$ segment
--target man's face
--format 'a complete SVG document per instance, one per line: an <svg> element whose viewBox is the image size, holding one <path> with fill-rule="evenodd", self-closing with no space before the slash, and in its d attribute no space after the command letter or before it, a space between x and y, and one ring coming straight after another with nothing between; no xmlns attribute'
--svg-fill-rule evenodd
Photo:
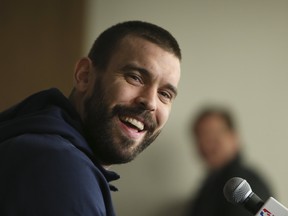
<svg viewBox="0 0 288 216"><path fill-rule="evenodd" d="M128 162L132 160L152 142L159 134L166 122L170 113L173 100L175 99L177 86L180 78L180 63L178 58L171 53L148 41L138 37L126 36L121 42L111 57L109 63L104 71L98 71L94 67L95 79L95 84L91 91L87 93L85 104L85 115L84 122L88 135L92 141L92 147L100 162L106 165Z"/></svg>
<svg viewBox="0 0 288 216"><path fill-rule="evenodd" d="M228 128L226 123L221 116L217 115L210 115L201 120L197 127L197 131L196 138L199 151L201 155L210 168L215 169L221 168L223 166L230 160L234 157L237 151L238 147L238 138L235 133L235 132Z"/></svg>

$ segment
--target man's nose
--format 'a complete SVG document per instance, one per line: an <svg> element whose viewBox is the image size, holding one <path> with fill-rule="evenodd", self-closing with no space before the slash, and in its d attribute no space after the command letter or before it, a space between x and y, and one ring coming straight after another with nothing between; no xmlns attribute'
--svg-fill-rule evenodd
<svg viewBox="0 0 288 216"><path fill-rule="evenodd" d="M143 109L151 111L155 111L157 107L157 90L156 90L152 88L148 89L146 87L146 89L142 91L136 99L136 103L142 107Z"/></svg>

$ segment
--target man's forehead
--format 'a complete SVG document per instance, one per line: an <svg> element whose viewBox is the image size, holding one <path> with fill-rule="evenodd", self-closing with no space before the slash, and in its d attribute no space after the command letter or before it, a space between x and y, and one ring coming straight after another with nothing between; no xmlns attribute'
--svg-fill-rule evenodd
<svg viewBox="0 0 288 216"><path fill-rule="evenodd" d="M129 44L152 44L155 46L156 46L164 51L168 52L174 55L179 61L180 63L181 59L171 50L173 50L172 48L164 45L164 42L163 44L159 42L159 43L154 40L148 38L150 37L146 37L143 35L139 35L131 33L124 36L120 39L119 40L117 44L117 47L121 46L121 44L126 44L127 46L127 42Z"/></svg>
<svg viewBox="0 0 288 216"><path fill-rule="evenodd" d="M168 81L170 85L175 87L173 88L177 88L180 79L181 71L180 62L179 58L172 53L166 50L154 43L146 39L139 36L131 35L127 35L120 41L122 42L118 44L117 48L112 56L111 60L113 59L119 63L118 67L125 68L132 68L140 70L153 75L155 69L161 67L161 70L165 72L164 80ZM154 66L156 68L151 68Z"/></svg>

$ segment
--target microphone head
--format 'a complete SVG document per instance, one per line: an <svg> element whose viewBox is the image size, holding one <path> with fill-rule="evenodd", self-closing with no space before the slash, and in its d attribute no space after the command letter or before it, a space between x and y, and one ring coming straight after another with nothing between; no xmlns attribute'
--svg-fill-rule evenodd
<svg viewBox="0 0 288 216"><path fill-rule="evenodd" d="M252 190L250 186L247 182L247 181L239 177L233 177L227 181L223 189L223 191L224 195L227 200L228 201L234 204L243 204L243 203L247 198L253 194Z"/></svg>

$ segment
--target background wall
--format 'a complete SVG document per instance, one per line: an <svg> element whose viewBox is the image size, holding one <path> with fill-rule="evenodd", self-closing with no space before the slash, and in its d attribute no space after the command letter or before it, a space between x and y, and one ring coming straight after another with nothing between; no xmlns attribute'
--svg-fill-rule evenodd
<svg viewBox="0 0 288 216"><path fill-rule="evenodd" d="M288 0L186 0L174 1L170 0L146 1L124 0L91 0L87 6L87 22L84 49L82 53L86 53L92 42L99 33L111 25L122 21L134 19L149 21L164 27L171 31L179 41L183 51L182 76L179 93L172 111L172 115L165 129L159 139L145 152L130 164L112 167L121 174L121 179L114 184L121 190L113 195L117 212L119 216L176 215L173 210L177 212L177 207L196 190L204 174L202 165L191 144L187 131L187 127L190 117L205 102L215 102L229 105L236 113L244 144L244 152L250 165L255 167L271 184L279 200L288 206L288 174L286 170L288 143L288 117L287 113L288 107L287 95L288 89Z"/></svg>
<svg viewBox="0 0 288 216"><path fill-rule="evenodd" d="M69 93L72 86L72 76L75 62L80 56L82 49L82 44L84 9L84 2L76 0L51 0L47 1L29 0L0 0L0 71L1 75L0 82L0 110L1 110L15 103L34 92L47 88L54 87L60 88L65 94Z"/></svg>

